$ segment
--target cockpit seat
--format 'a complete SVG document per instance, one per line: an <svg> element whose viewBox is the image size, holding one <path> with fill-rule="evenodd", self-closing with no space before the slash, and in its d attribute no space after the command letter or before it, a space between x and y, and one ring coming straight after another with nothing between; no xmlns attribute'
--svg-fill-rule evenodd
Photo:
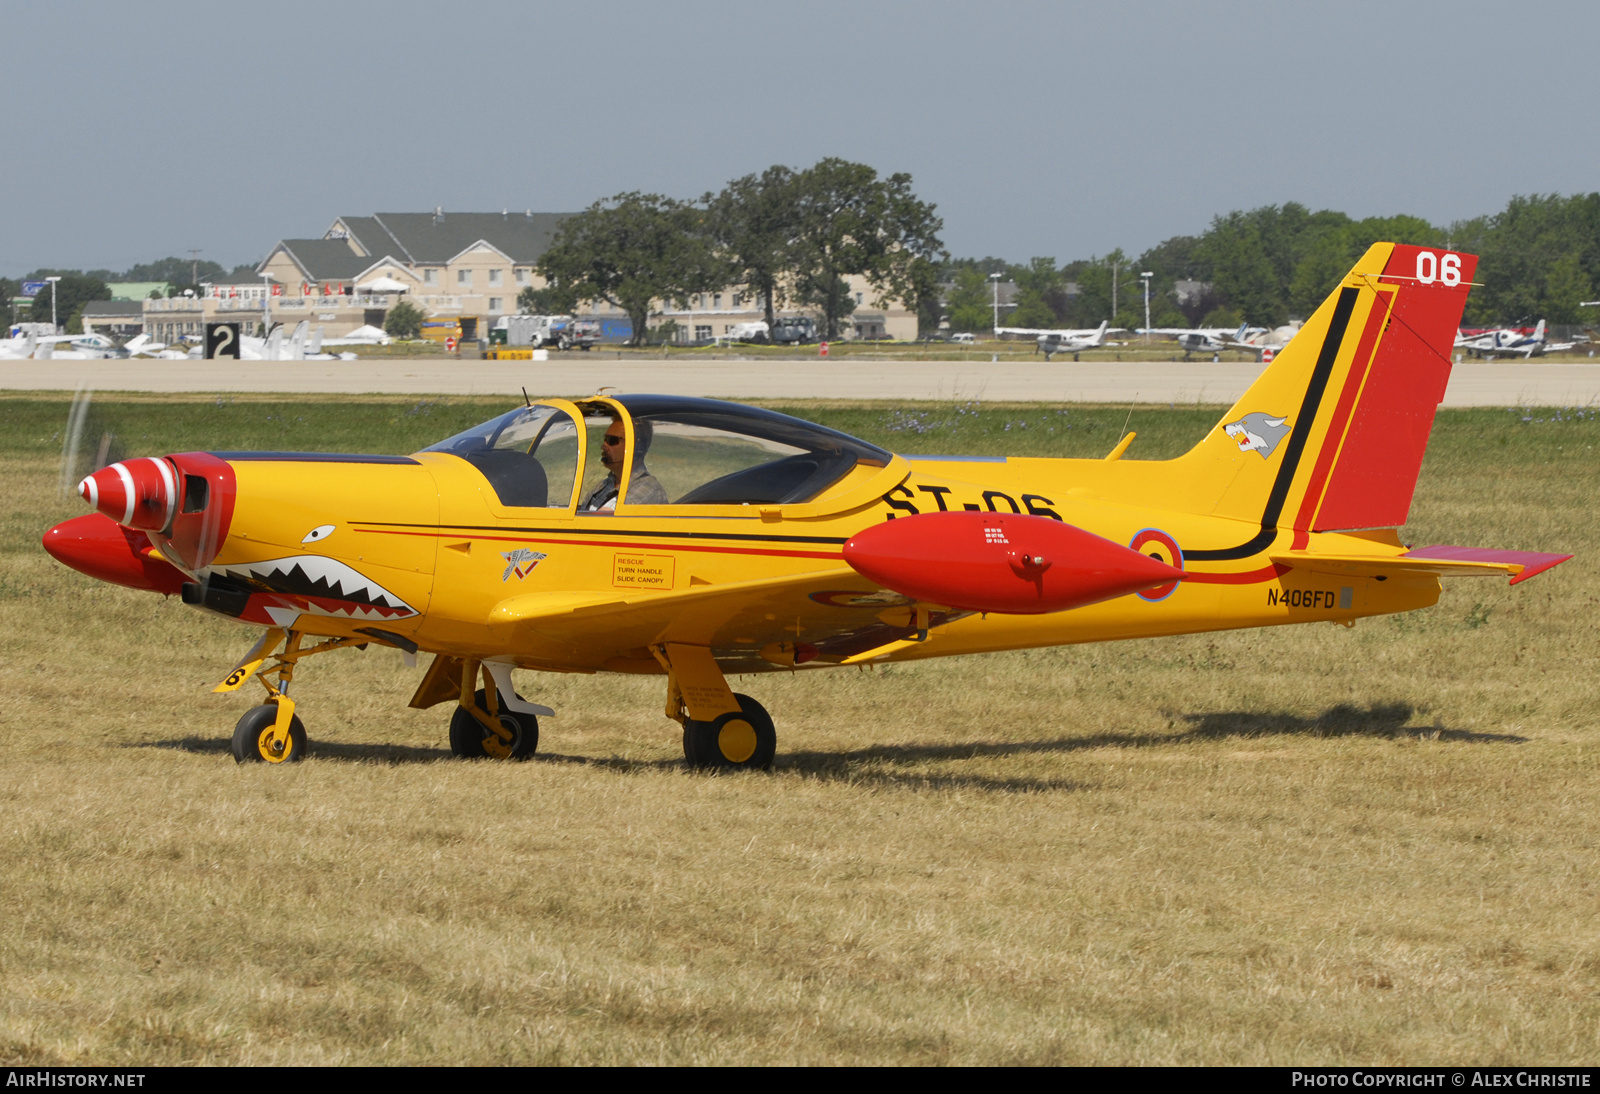
<svg viewBox="0 0 1600 1094"><path fill-rule="evenodd" d="M544 467L536 457L518 449L481 449L460 454L482 473L494 489L502 505L509 507L545 507L548 499L548 481Z"/></svg>

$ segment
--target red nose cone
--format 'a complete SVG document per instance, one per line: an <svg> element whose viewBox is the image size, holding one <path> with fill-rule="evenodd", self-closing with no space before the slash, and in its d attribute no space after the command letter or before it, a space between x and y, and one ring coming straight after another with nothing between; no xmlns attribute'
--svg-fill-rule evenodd
<svg viewBox="0 0 1600 1094"><path fill-rule="evenodd" d="M122 527L104 515L96 512L69 520L50 529L43 537L43 546L57 560L78 571L97 579L134 588L176 595L188 577L162 559L151 557L152 543L142 531Z"/></svg>
<svg viewBox="0 0 1600 1094"><path fill-rule="evenodd" d="M947 512L899 518L862 531L843 546L844 559L862 575L897 593L962 610L1024 614L1061 611L1181 580L1184 572L1079 528L1044 517L974 512Z"/></svg>
<svg viewBox="0 0 1600 1094"><path fill-rule="evenodd" d="M122 525L158 532L169 525L177 507L178 486L175 471L165 460L146 457L116 463L92 473L79 484L79 494L101 513Z"/></svg>

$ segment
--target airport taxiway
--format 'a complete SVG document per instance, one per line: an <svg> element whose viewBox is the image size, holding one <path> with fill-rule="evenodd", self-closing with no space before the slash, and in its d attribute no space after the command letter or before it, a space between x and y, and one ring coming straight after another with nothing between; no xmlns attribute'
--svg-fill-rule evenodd
<svg viewBox="0 0 1600 1094"><path fill-rule="evenodd" d="M827 361L781 360L645 360L594 353L565 356L546 362L504 362L440 358L313 361L0 360L0 390L74 390L83 385L97 392L484 395L582 395L607 387L623 392L648 392L755 400L805 399L1229 404L1240 396L1263 367L1255 363L1168 362L987 362L842 359ZM1456 363L1443 403L1447 406L1600 405L1600 362L1468 362Z"/></svg>

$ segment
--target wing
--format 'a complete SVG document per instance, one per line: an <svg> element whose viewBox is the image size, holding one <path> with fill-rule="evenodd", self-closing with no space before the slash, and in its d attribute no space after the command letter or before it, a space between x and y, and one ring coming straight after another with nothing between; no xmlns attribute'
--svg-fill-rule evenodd
<svg viewBox="0 0 1600 1094"><path fill-rule="evenodd" d="M669 592L638 590L532 593L506 599L490 611L490 631L521 661L588 670L655 672L656 662L650 648L667 642L710 647L726 673L755 672L807 663L836 664L916 635L919 623L910 598L885 590L846 566L777 578L700 586ZM932 611L923 624L935 627L965 613Z"/></svg>
<svg viewBox="0 0 1600 1094"><path fill-rule="evenodd" d="M1099 333L1100 328L1073 329L1056 329L1008 328L995 328L996 334L1008 334L1028 336L1053 336L1063 339L1079 339L1091 337ZM1108 328L1108 332L1123 330L1125 328Z"/></svg>

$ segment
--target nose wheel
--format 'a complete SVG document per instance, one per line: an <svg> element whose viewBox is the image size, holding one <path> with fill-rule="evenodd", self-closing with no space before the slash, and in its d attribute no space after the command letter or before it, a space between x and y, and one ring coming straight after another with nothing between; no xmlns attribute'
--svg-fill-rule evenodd
<svg viewBox="0 0 1600 1094"><path fill-rule="evenodd" d="M290 708L287 724L282 731L278 730L279 706L269 703L250 708L237 722L232 739L232 753L237 763L263 762L274 763L288 763L304 760L308 747L308 739L301 719Z"/></svg>

